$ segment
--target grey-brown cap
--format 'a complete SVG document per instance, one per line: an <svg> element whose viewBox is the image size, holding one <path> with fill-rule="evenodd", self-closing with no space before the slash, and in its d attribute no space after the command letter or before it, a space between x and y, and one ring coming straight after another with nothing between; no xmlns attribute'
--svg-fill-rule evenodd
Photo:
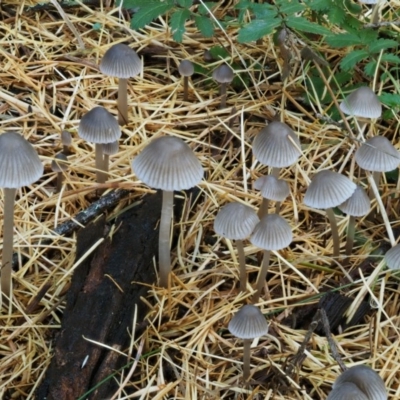
<svg viewBox="0 0 400 400"><path fill-rule="evenodd" d="M178 138L170 136L164 136L151 141L136 158L132 161L132 167L138 178L150 187L167 191L182 190L188 189L196 185L201 181L204 171L199 161L189 146L182 140Z"/></svg>
<svg viewBox="0 0 400 400"><path fill-rule="evenodd" d="M29 185L38 180L43 175L43 166L36 151L30 143L21 135L15 132L7 132L0 135L0 187L5 188L18 188Z"/></svg>
<svg viewBox="0 0 400 400"><path fill-rule="evenodd" d="M70 132L65 130L64 129L61 133L61 141L63 146L71 146L72 142L72 136Z"/></svg>
<svg viewBox="0 0 400 400"><path fill-rule="evenodd" d="M233 202L225 205L218 213L214 222L214 229L217 234L222 236L231 240L243 240L250 236L259 220L259 219L256 213L251 207L238 202Z"/></svg>
<svg viewBox="0 0 400 400"><path fill-rule="evenodd" d="M260 190L262 197L270 200L280 202L284 200L288 196L290 192L288 183L284 179L279 179L272 175L266 175L268 176L263 176L257 179L254 183L254 187L256 190Z"/></svg>
<svg viewBox="0 0 400 400"><path fill-rule="evenodd" d="M234 75L233 70L229 66L225 64L222 64L214 70L212 75L213 79L219 83L229 83L233 81Z"/></svg>
<svg viewBox="0 0 400 400"><path fill-rule="evenodd" d="M375 93L370 88L366 86L362 86L353 91L351 94L346 97L340 105L340 108L345 114L350 115L357 117L370 118L370 119L379 118L382 113L382 106L379 99Z"/></svg>
<svg viewBox="0 0 400 400"><path fill-rule="evenodd" d="M276 214L268 214L261 218L260 222L256 226L250 238L252 244L264 250L279 250L288 246L292 242L293 236L291 227L284 218Z"/></svg>
<svg viewBox="0 0 400 400"><path fill-rule="evenodd" d="M63 153L58 153L52 161L51 166L52 171L57 173L65 171L68 169L68 163L67 165L68 159L68 157Z"/></svg>
<svg viewBox="0 0 400 400"><path fill-rule="evenodd" d="M243 339L254 339L263 335L267 334L268 330L268 324L265 318L257 306L249 304L243 306L233 317L229 323L228 328L231 334L238 338Z"/></svg>
<svg viewBox="0 0 400 400"><path fill-rule="evenodd" d="M114 142L119 139L121 135L121 131L118 123L114 116L104 108L99 106L92 109L81 118L78 129L78 135L83 139L89 142L101 144Z"/></svg>
<svg viewBox="0 0 400 400"><path fill-rule="evenodd" d="M125 44L119 43L110 47L105 53L100 63L99 69L103 74L114 77L126 79L136 76L142 71L142 64L141 60L135 51Z"/></svg>
<svg viewBox="0 0 400 400"><path fill-rule="evenodd" d="M356 189L357 185L344 175L328 170L324 170L315 174L305 194L304 200L304 204L312 208L321 209L325 209L335 207L349 199Z"/></svg>
<svg viewBox="0 0 400 400"><path fill-rule="evenodd" d="M119 149L119 143L116 139L116 141L108 143L106 143L102 145L103 149L103 154L108 155L114 155L118 153Z"/></svg>
<svg viewBox="0 0 400 400"><path fill-rule="evenodd" d="M397 168L400 162L400 154L386 137L380 136L376 136L366 140L357 150L355 154L355 160L358 165L365 170L369 171L384 172L392 171Z"/></svg>
<svg viewBox="0 0 400 400"><path fill-rule="evenodd" d="M371 400L354 384L349 382L345 382L331 391L326 400Z"/></svg>
<svg viewBox="0 0 400 400"><path fill-rule="evenodd" d="M387 265L389 269L394 270L399 270L400 268L400 244L398 244L389 250L388 250L385 255L385 260Z"/></svg>
<svg viewBox="0 0 400 400"><path fill-rule="evenodd" d="M254 140L252 148L255 158L261 163L268 166L276 168L288 167L294 163L300 157L300 142L297 136L290 127L283 123L277 121L273 121L260 131Z"/></svg>
<svg viewBox="0 0 400 400"><path fill-rule="evenodd" d="M363 188L357 185L356 189L352 195L343 203L338 206L341 211L351 216L358 217L364 216L369 213L370 207L370 201L369 197L366 192Z"/></svg>
<svg viewBox="0 0 400 400"><path fill-rule="evenodd" d="M189 77L193 75L194 71L194 66L192 62L188 60L182 60L179 65L178 68L179 72L181 75L182 76Z"/></svg>

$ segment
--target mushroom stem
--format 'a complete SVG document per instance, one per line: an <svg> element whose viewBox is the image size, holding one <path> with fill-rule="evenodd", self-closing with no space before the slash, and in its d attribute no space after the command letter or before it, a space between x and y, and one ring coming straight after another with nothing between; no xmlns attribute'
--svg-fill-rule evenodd
<svg viewBox="0 0 400 400"><path fill-rule="evenodd" d="M250 339L244 339L243 346L243 378L245 382L249 380L250 374L250 358L251 344L252 340Z"/></svg>
<svg viewBox="0 0 400 400"><path fill-rule="evenodd" d="M189 80L188 76L184 76L183 78L184 88L184 95L183 99L184 101L188 101L188 86Z"/></svg>
<svg viewBox="0 0 400 400"><path fill-rule="evenodd" d="M260 271L258 276L256 288L257 290L253 297L252 302L254 304L258 302L260 296L265 283L267 273L269 268L269 264L271 251L269 250L264 250L264 254L262 263Z"/></svg>
<svg viewBox="0 0 400 400"><path fill-rule="evenodd" d="M236 240L236 245L238 250L239 266L240 289L243 292L247 291L246 290L247 277L246 270L245 257L243 241L241 240Z"/></svg>
<svg viewBox="0 0 400 400"><path fill-rule="evenodd" d="M327 208L326 211L327 216L329 220L331 227L331 233L333 241L333 257L337 259L340 255L340 245L338 227L337 228L336 218L332 208Z"/></svg>
<svg viewBox="0 0 400 400"><path fill-rule="evenodd" d="M227 83L221 83L220 89L220 93L221 99L220 108L222 109L226 107L226 95Z"/></svg>
<svg viewBox="0 0 400 400"><path fill-rule="evenodd" d="M278 179L279 179L279 175L281 170L281 168L274 167L273 169L272 167L271 175Z"/></svg>
<svg viewBox="0 0 400 400"><path fill-rule="evenodd" d="M159 233L159 264L160 286L167 288L169 275L171 268L170 245L170 235L173 205L174 191L163 191L163 195L161 215Z"/></svg>
<svg viewBox="0 0 400 400"><path fill-rule="evenodd" d="M63 180L63 173L61 172L57 172L56 185L56 193L59 193L61 191Z"/></svg>
<svg viewBox="0 0 400 400"><path fill-rule="evenodd" d="M264 216L268 214L269 203L269 199L263 197L262 202L257 214L260 219Z"/></svg>
<svg viewBox="0 0 400 400"><path fill-rule="evenodd" d="M14 211L14 204L16 192L16 189L12 188L4 188L4 211L3 234L3 249L2 256L1 279L1 289L2 305L11 303L11 276L12 266L13 244Z"/></svg>
<svg viewBox="0 0 400 400"><path fill-rule="evenodd" d="M372 174L373 181L374 181L377 188L379 188L379 184L381 176L381 172L377 171L373 171ZM376 215L376 209L374 208L372 208L368 216L367 215L367 220L372 221L373 221ZM375 196L372 187L370 187L368 191L369 196L370 200L373 200Z"/></svg>
<svg viewBox="0 0 400 400"><path fill-rule="evenodd" d="M118 88L118 99L117 103L118 113L118 122L121 126L127 124L128 122L128 108L127 87L127 79L121 78L119 79Z"/></svg>
<svg viewBox="0 0 400 400"><path fill-rule="evenodd" d="M95 147L95 159L96 177L96 181L100 184L105 183L106 179L106 175L104 172L104 162L103 149L102 144L96 142Z"/></svg>
<svg viewBox="0 0 400 400"><path fill-rule="evenodd" d="M353 248L355 231L355 216L350 216L349 219L347 230L347 234L345 252L346 256L350 256L351 253Z"/></svg>
<svg viewBox="0 0 400 400"><path fill-rule="evenodd" d="M107 177L109 169L109 156L108 154L104 154L103 163L103 168L105 172L105 179L107 179Z"/></svg>

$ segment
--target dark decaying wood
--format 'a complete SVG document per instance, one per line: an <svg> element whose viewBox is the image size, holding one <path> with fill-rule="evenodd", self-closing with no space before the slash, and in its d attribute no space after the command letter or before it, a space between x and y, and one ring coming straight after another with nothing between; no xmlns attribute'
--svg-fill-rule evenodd
<svg viewBox="0 0 400 400"><path fill-rule="evenodd" d="M83 262L74 272L63 317L61 330L56 340L54 355L45 377L36 393L36 398L40 400L76 400L109 375L127 363L127 358L98 345L88 342L86 338L126 352L130 341L129 333L132 329L134 310L137 304L138 316L137 321L142 322L147 310L140 298L145 297L148 290L147 284L154 284L156 278L154 273L153 258L157 252L158 234L157 223L160 216L161 204L160 194L143 197L142 202L125 213L114 222L114 232L112 226L106 226L104 217L90 225L78 233L77 260L95 243L101 238L105 239L92 255ZM114 379L110 379L84 399L108 399L118 388ZM82 368L82 362L88 356L86 365Z"/></svg>

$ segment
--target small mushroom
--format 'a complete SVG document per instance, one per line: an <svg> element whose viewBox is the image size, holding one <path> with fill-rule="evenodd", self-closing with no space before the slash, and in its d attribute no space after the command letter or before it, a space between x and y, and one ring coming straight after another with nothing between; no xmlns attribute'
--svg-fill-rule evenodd
<svg viewBox="0 0 400 400"><path fill-rule="evenodd" d="M214 70L212 76L214 80L218 82L221 86L220 87L220 93L221 99L220 108L222 109L226 107L226 93L227 85L231 83L234 77L234 75L233 70L229 66L225 64L221 64L219 67Z"/></svg>
<svg viewBox="0 0 400 400"><path fill-rule="evenodd" d="M65 155L69 155L69 147L71 146L72 142L72 137L70 132L65 130L64 129L61 133L61 142L63 146L63 152Z"/></svg>
<svg viewBox="0 0 400 400"><path fill-rule="evenodd" d="M65 172L66 171L68 167L67 163L68 161L68 157L64 154L62 153L58 153L52 161L51 166L52 171L56 173L57 173L57 175L56 188L55 193L59 193L61 191L63 179L63 172Z"/></svg>
<svg viewBox="0 0 400 400"><path fill-rule="evenodd" d="M252 340L267 334L268 332L268 324L265 318L259 309L259 308L253 305L244 305L234 316L229 323L228 328L231 334L240 339L243 339L243 378L246 383L250 376L250 349Z"/></svg>
<svg viewBox="0 0 400 400"><path fill-rule="evenodd" d="M399 270L400 268L400 244L396 245L386 252L385 256L385 260L387 265L389 269L394 270Z"/></svg>
<svg viewBox="0 0 400 400"><path fill-rule="evenodd" d="M118 99L117 103L118 111L118 121L120 125L124 125L128 123L127 79L136 76L142 71L142 63L136 52L128 46L119 42L110 47L105 53L100 63L100 71L105 75L119 78L118 89Z"/></svg>
<svg viewBox="0 0 400 400"><path fill-rule="evenodd" d="M149 143L137 157L133 160L132 165L133 170L138 178L143 182L149 186L163 191L163 198L159 234L159 260L160 286L164 287L168 287L168 281L171 268L170 249L170 236L174 191L177 190L185 190L191 188L200 182L204 173L202 166L189 146L182 140L178 138L170 136L166 136L155 139Z"/></svg>
<svg viewBox="0 0 400 400"><path fill-rule="evenodd" d="M178 68L180 75L183 76L184 88L184 101L188 101L188 89L189 77L191 77L194 73L194 66L192 62L188 60L182 60Z"/></svg>

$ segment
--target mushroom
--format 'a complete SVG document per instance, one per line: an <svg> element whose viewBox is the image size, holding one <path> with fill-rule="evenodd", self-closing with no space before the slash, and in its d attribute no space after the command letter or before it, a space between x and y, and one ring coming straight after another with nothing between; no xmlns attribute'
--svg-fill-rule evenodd
<svg viewBox="0 0 400 400"><path fill-rule="evenodd" d="M142 70L142 63L136 52L128 46L119 42L110 47L105 53L99 65L100 71L105 75L119 78L118 89L118 99L117 103L118 113L118 121L120 125L124 125L128 123L128 112L127 89L127 80L132 77L137 76Z"/></svg>
<svg viewBox="0 0 400 400"><path fill-rule="evenodd" d="M194 66L192 62L188 60L182 60L179 65L178 68L180 75L183 76L184 86L184 101L188 101L188 89L189 77L191 77L194 73Z"/></svg>
<svg viewBox="0 0 400 400"><path fill-rule="evenodd" d="M330 222L334 248L333 257L339 257L340 253L340 247L339 234L336 221L336 218L332 208L337 206L349 199L356 189L357 185L345 176L335 172L327 170L323 170L315 174L305 194L304 200L304 204L312 208L321 209L325 209L328 218Z"/></svg>
<svg viewBox="0 0 400 400"><path fill-rule="evenodd" d="M24 186L30 185L41 177L43 173L43 166L33 146L22 136L15 132L7 132L0 135L0 187L2 187L4 192L4 202L3 213L4 217L3 228L3 245L1 275L1 290L3 303L6 303L4 297L11 299L11 275L12 265L13 243L14 209L14 202L17 188Z"/></svg>
<svg viewBox="0 0 400 400"><path fill-rule="evenodd" d="M104 107L95 107L83 116L80 121L78 129L78 134L81 138L90 142L95 143L95 155L96 179L99 184L104 183L107 179L107 171L104 165L103 148L103 144L110 143L118 140L121 135L121 130L116 120L111 113L109 113Z"/></svg>
<svg viewBox="0 0 400 400"><path fill-rule="evenodd" d="M243 378L246 383L250 376L250 349L252 340L267 334L268 330L268 324L265 318L259 309L259 308L253 305L244 305L234 316L229 323L228 328L231 334L240 339L243 339Z"/></svg>
<svg viewBox="0 0 400 400"><path fill-rule="evenodd" d="M72 137L70 132L65 130L64 129L61 133L61 142L63 146L63 153L66 155L70 154L69 153L69 147L71 146L72 142Z"/></svg>
<svg viewBox="0 0 400 400"><path fill-rule="evenodd" d="M63 172L67 170L68 166L66 163L67 163L68 159L66 155L62 153L58 153L52 161L51 166L52 171L56 173L57 173L57 177L56 188L55 193L59 193L61 191L63 179Z"/></svg>
<svg viewBox="0 0 400 400"><path fill-rule="evenodd" d="M262 265L257 279L256 292L253 296L252 303L257 303L265 283L266 277L268 271L271 251L274 251L282 249L287 246L292 242L293 236L291 228L284 218L276 214L270 214L262 217L260 221L256 226L250 238L252 244L264 250Z"/></svg>
<svg viewBox="0 0 400 400"><path fill-rule="evenodd" d="M199 161L188 145L182 140L178 138L170 136L166 136L155 139L149 143L137 157L133 160L132 165L133 170L138 178L143 182L149 186L163 191L163 198L160 225L159 240L159 258L160 286L164 287L168 287L168 279L171 268L170 251L169 245L170 241L170 231L172 215L173 199L173 192L176 190L186 190L196 185L201 181L204 171Z"/></svg>
<svg viewBox="0 0 400 400"><path fill-rule="evenodd" d="M387 391L384 382L377 372L364 365L356 365L344 371L335 381L332 387L332 391L326 400L337 400L356 399L365 400L363 399L372 400L387 400ZM342 397L338 396L339 391L342 395ZM349 393L354 393L352 398Z"/></svg>
<svg viewBox="0 0 400 400"><path fill-rule="evenodd" d="M385 256L385 260L387 265L389 269L394 270L399 270L400 268L400 244L396 245L386 252Z"/></svg>
<svg viewBox="0 0 400 400"><path fill-rule="evenodd" d="M226 93L227 85L231 83L234 77L234 75L233 70L229 66L225 64L221 64L219 67L214 70L212 76L214 80L218 82L221 86L220 87L220 93L221 99L220 108L222 109L226 107Z"/></svg>
<svg viewBox="0 0 400 400"><path fill-rule="evenodd" d="M117 140L115 141L110 143L102 144L103 150L104 159L103 162L104 169L107 173L109 169L109 156L111 155L115 155L118 153L119 149L119 144Z"/></svg>
<svg viewBox="0 0 400 400"><path fill-rule="evenodd" d="M230 240L235 240L238 251L240 279L240 289L242 292L246 292L247 277L246 272L245 255L244 251L243 240L249 236L253 232L254 228L259 221L259 219L253 209L246 205L236 202L225 205L218 213L214 222L214 229L216 233Z"/></svg>

